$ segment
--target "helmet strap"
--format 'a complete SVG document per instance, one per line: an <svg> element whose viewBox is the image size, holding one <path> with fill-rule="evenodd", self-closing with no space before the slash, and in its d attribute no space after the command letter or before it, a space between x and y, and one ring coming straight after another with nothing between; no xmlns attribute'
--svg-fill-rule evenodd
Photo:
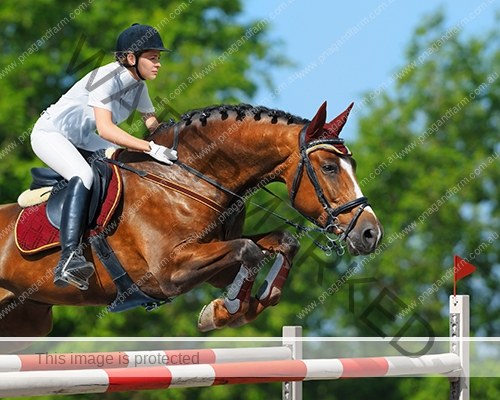
<svg viewBox="0 0 500 400"><path fill-rule="evenodd" d="M138 77L142 80L146 80L141 74L138 67L139 62L139 58L141 54L140 52L135 52L137 53L133 53L135 57L135 64L133 65L128 65L122 64L125 68L129 69L131 68L135 68L136 73Z"/></svg>
<svg viewBox="0 0 500 400"><path fill-rule="evenodd" d="M141 80L145 80L145 79L141 74L139 71L138 65L139 63L139 58L141 54L142 53L136 52L138 53L134 53L136 59L134 67L135 67L136 72L138 76Z"/></svg>

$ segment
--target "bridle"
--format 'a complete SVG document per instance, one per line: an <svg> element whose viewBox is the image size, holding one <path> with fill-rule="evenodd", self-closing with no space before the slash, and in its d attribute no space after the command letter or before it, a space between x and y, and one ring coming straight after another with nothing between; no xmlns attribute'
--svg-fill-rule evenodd
<svg viewBox="0 0 500 400"><path fill-rule="evenodd" d="M290 196L292 208L294 202L304 167L311 183L315 190L317 198L327 214L327 220L324 226L321 226L320 222L308 216L303 216L317 226L328 238L331 243L333 239L326 234L338 230L342 230L342 235L337 238L333 243L338 255L345 254L341 242L345 240L354 227L360 215L369 204L367 197L359 197L335 208L332 208L326 197L320 184L316 173L309 156L309 150L320 145L328 145L321 147L337 153L341 152L333 145L345 143L343 139L337 138L320 139L308 142L305 139L308 125L305 125L300 132L300 159L293 181ZM337 216L358 206L360 206L356 213L345 230L340 229Z"/></svg>

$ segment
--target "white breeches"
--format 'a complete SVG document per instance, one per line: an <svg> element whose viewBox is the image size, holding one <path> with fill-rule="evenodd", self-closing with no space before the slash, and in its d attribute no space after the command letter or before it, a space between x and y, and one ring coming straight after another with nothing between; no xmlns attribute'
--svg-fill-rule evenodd
<svg viewBox="0 0 500 400"><path fill-rule="evenodd" d="M75 176L80 177L87 189L91 188L93 181L93 174L90 166L74 145L62 134L56 131L52 124L42 116L35 125L31 137L31 142L32 148L37 157L56 172L68 180ZM92 134L84 150L93 151L114 146L114 145L95 134Z"/></svg>
<svg viewBox="0 0 500 400"><path fill-rule="evenodd" d="M31 144L34 152L42 161L55 171L68 180L75 176L80 177L87 189L91 188L93 181L93 174L90 166L82 155L78 151L74 145L69 142L64 136L57 132L45 132L34 134L34 131L31 136Z"/></svg>

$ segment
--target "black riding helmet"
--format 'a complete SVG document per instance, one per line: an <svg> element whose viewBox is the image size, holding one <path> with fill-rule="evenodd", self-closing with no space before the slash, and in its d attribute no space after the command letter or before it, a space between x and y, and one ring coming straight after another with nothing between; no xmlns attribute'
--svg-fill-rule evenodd
<svg viewBox="0 0 500 400"><path fill-rule="evenodd" d="M144 80L138 69L138 59L141 53L148 50L155 50L171 52L171 50L164 47L163 42L158 32L154 27L147 25L134 23L134 24L125 30L119 35L116 46L116 55L120 57L131 51L136 56L136 63L132 66L126 66L127 68L134 67L140 79Z"/></svg>

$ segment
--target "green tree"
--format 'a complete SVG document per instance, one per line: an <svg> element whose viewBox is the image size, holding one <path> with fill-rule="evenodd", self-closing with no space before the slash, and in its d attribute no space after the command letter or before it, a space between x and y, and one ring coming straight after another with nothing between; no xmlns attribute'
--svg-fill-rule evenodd
<svg viewBox="0 0 500 400"><path fill-rule="evenodd" d="M459 284L460 292L472 294L473 332L479 335L497 336L500 331L494 317L499 311L496 300L498 281L494 274L500 248L498 210L499 189L497 183L500 175L498 153L499 82L500 56L498 50L498 31L480 37L464 38L459 29L445 28L443 15L431 17L418 29L407 51L407 66L416 60L417 66L395 82L394 90L380 95L370 106L369 113L361 120L357 152L360 163L358 175L385 226L385 239L379 255L366 265L384 280L384 284L409 305L417 299L418 306L415 310L430 321L437 336L447 336L447 324L441 316L453 283L452 279L441 279L453 265L453 254L458 254L478 267L478 272Z"/></svg>
<svg viewBox="0 0 500 400"><path fill-rule="evenodd" d="M303 325L307 335L392 337L397 336L449 336L448 296L453 293L453 255L457 254L477 267L477 272L458 283L458 293L471 295L471 335L492 337L499 335L499 285L500 223L499 214L500 182L498 127L500 112L500 38L498 29L475 36L464 36L461 25L447 26L443 13L437 13L425 19L417 29L407 48L404 63L387 77L384 90L372 101L367 93L356 112L362 112L356 143L350 145L358 162L357 175L364 193L369 199L385 230L383 242L375 254L362 258L345 257L341 263L326 258L318 251L309 251L303 262L295 266L284 299L290 305L284 310L282 301L280 311L289 314L283 318L287 323ZM447 396L449 385L445 378L407 379L363 379L363 385L351 380L306 383L306 393L316 398L329 399L360 399L381 392L384 399L429 399ZM472 378L472 397L496 399L500 388L499 379ZM361 269L351 279L360 279L352 284L343 284L333 295L325 295L353 260ZM321 288L315 281L323 267L323 284ZM407 327L406 323L417 314L420 318ZM389 312L384 314L376 306L384 307Z"/></svg>
<svg viewBox="0 0 500 400"><path fill-rule="evenodd" d="M270 23L269 19L239 23L238 18L242 12L242 2L228 0L180 2L165 1L125 4L118 2L49 0L36 2L5 0L0 5L0 45L3 53L0 63L0 155L2 170L0 177L0 202L14 202L18 194L29 185L29 167L38 164L29 145L29 133L40 112L56 101L76 81L100 64L111 62L118 34L135 22L145 23L156 27L160 33L166 46L174 51L162 56L163 67L157 79L149 85L150 95L158 109L158 114L166 120L188 110L218 103L231 103L251 99L259 83L258 76L264 82L269 82L268 67L287 64L284 58L273 49L274 43L266 37ZM122 127L141 137L146 131L132 118Z"/></svg>
<svg viewBox="0 0 500 400"><path fill-rule="evenodd" d="M393 337L415 311L430 325L414 323L404 336L427 336L430 328L436 336L448 336L448 322L446 316L448 296L453 293L453 253L467 259L478 268L472 276L458 283L458 292L471 295L471 334L479 336L498 336L499 294L497 289L499 284L500 225L498 203L500 196L498 183L500 179L498 134L500 71L499 32L495 30L477 37L464 37L461 25L446 26L443 15L439 13L428 18L417 29L406 51L406 63L387 79L393 86L370 103L360 122L359 138L355 147L359 161L358 176L385 229L385 238L379 252L364 268L362 275L373 275L381 281L379 285L360 285L357 292L360 310L368 308L383 285L408 306L415 305L404 317L391 320L381 315L377 316L377 327ZM395 398L436 398L435 385L405 380ZM382 304L396 315L405 309L386 297ZM498 393L498 381L482 380L482 384L488 385L490 393ZM345 320L351 327L359 316L345 312ZM482 389L472 381L472 389L479 394ZM358 332L371 335L363 325Z"/></svg>

